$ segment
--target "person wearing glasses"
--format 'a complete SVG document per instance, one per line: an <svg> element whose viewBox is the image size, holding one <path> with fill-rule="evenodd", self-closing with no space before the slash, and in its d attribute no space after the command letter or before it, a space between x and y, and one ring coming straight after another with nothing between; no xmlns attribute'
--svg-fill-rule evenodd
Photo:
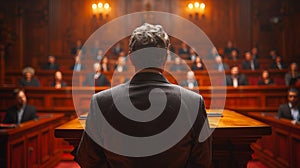
<svg viewBox="0 0 300 168"><path fill-rule="evenodd" d="M299 116L300 108L300 106L298 100L298 90L294 88L292 88L288 90L288 103L280 105L278 112L278 118L283 118L287 119L292 120L292 123L300 122L299 121L300 114Z"/></svg>

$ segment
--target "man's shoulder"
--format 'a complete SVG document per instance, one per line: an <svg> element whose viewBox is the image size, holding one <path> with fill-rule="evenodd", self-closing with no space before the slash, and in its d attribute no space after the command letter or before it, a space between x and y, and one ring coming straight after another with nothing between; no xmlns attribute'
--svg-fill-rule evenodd
<svg viewBox="0 0 300 168"><path fill-rule="evenodd" d="M123 90L125 89L125 85L127 84L122 84L115 86L105 90L99 92L94 94L93 97L95 98L99 98L104 97L111 96L113 91L117 91L121 89L122 90Z"/></svg>
<svg viewBox="0 0 300 168"><path fill-rule="evenodd" d="M288 104L286 103L282 104L280 104L279 109L284 110L282 109L287 109L288 108Z"/></svg>
<svg viewBox="0 0 300 168"><path fill-rule="evenodd" d="M31 105L26 105L26 109L30 111L36 111L36 107Z"/></svg>

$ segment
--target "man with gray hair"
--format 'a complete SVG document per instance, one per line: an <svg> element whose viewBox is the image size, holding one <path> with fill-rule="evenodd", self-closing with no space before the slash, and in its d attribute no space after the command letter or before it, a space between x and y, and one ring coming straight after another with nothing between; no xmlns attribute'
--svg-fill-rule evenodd
<svg viewBox="0 0 300 168"><path fill-rule="evenodd" d="M209 128L204 102L202 96L198 94L168 82L162 73L164 68L170 43L169 38L167 34L160 25L152 25L146 23L134 30L131 36L129 44L129 57L135 68L136 72L130 81L107 90L94 94L91 100L91 107L86 122L85 130L81 141L77 151L76 159L80 166L85 167L136 168L151 168L155 167L160 168L170 167L175 168L189 168L193 167L202 168L206 168L211 167L212 152L211 145L211 138L207 131Z"/></svg>

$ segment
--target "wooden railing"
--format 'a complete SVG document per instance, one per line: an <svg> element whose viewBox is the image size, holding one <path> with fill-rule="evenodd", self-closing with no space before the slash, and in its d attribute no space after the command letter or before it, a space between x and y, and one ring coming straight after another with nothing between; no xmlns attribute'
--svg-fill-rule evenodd
<svg viewBox="0 0 300 168"><path fill-rule="evenodd" d="M218 107L222 107L223 103L225 108L240 111L238 110L253 109L268 109L268 111L276 111L280 104L286 102L286 96L288 87L284 86L241 86L237 88L232 87L220 86L213 87L209 86L202 86L193 90L199 92L204 97L205 103L207 108ZM81 112L87 112L89 108L90 99L93 93L99 92L109 88L107 87L68 87L57 89L50 87L42 87L38 88L34 87L26 87L26 94L28 98L28 103L37 107L38 112L39 111L65 112L67 116L75 115L74 111ZM12 93L15 87L0 87L1 96L0 101L0 111L4 112L7 108L15 103ZM71 95L75 92L77 96Z"/></svg>
<svg viewBox="0 0 300 168"><path fill-rule="evenodd" d="M60 139L54 138L54 129L58 126L62 124L64 116L63 114L52 114L48 113L46 114L39 114L39 119L26 122L19 125L15 128L6 129L2 127L0 133L0 163L1 167L5 168L24 167L54 167L60 162L62 154L62 140Z"/></svg>
<svg viewBox="0 0 300 168"><path fill-rule="evenodd" d="M265 136L252 145L252 149L255 151L254 156L258 159L263 163L269 167L288 168L296 168L300 167L300 159L299 161L300 155L300 124L292 124L290 120L282 119L277 119L277 113L270 114L262 113L248 113L247 115L258 120L263 122L271 126L272 126L272 134L269 136Z"/></svg>

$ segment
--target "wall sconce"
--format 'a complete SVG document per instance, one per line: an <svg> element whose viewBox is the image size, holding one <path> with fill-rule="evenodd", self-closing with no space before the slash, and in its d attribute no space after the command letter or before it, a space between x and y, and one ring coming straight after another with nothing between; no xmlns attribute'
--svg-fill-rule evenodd
<svg viewBox="0 0 300 168"><path fill-rule="evenodd" d="M110 10L111 12L111 8L109 4L110 3L105 3L99 2L98 4L94 3L93 5L92 3L92 7L93 17L97 17L98 14L100 20L104 20L103 19L105 15L105 18L108 18L109 16Z"/></svg>
<svg viewBox="0 0 300 168"><path fill-rule="evenodd" d="M205 17L204 12L205 14L205 7L206 7L204 3L194 2L195 3L190 3L187 5L189 13L189 17L192 18L193 18L193 16L194 14L194 18L197 20L199 17L200 14L203 19Z"/></svg>

